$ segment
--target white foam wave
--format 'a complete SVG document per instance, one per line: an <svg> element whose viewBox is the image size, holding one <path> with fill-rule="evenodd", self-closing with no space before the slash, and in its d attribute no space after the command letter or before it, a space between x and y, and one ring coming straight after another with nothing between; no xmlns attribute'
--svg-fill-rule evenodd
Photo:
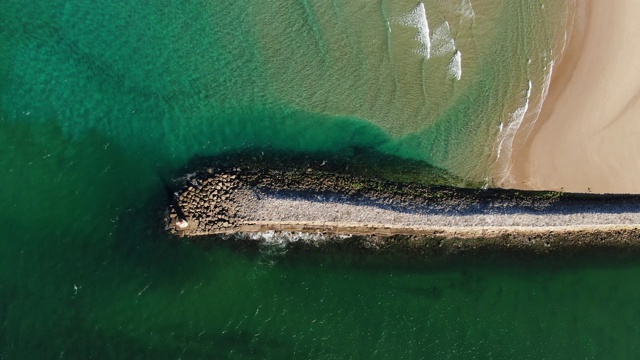
<svg viewBox="0 0 640 360"><path fill-rule="evenodd" d="M545 101L548 94L554 69L555 61L551 61L545 69L546 73L544 79L540 97L540 100L531 115L533 117L533 121L529 122L525 128L525 129L518 130L525 135L522 137L523 141L526 141L531 133L532 130L542 110Z"/></svg>
<svg viewBox="0 0 640 360"><path fill-rule="evenodd" d="M431 55L437 56L452 52L456 50L455 42L451 35L449 23L446 21L436 29L433 33L431 39L432 48Z"/></svg>
<svg viewBox="0 0 640 360"><path fill-rule="evenodd" d="M529 79L526 95L526 99L523 105L514 111L509 120L508 124L505 129L502 123L500 127L501 137L497 150L497 161L500 161L508 165L511 158L515 136L522 123L529 108L531 94L533 84ZM506 174L508 167L507 165L502 173Z"/></svg>
<svg viewBox="0 0 640 360"><path fill-rule="evenodd" d="M520 141L526 141L530 135L541 112L550 88L555 63L555 59L548 63L544 70L546 71L542 86L539 100L535 109L530 112L529 116L530 120L523 129L522 125L523 121L529 110L532 84L529 80L529 88L527 92L527 99L524 105L516 110L511 116L509 125L504 130L504 123L500 123L500 139L496 155L496 162L501 168L495 172L503 176L499 181L499 184L503 182L509 174L511 166L511 159L516 132L520 137Z"/></svg>
<svg viewBox="0 0 640 360"><path fill-rule="evenodd" d="M426 11L423 3L421 1L413 10L399 18L398 21L401 25L416 27L418 31L417 39L422 45L416 52L423 56L424 58L429 59L431 55L431 46L430 31L426 15Z"/></svg>
<svg viewBox="0 0 640 360"><path fill-rule="evenodd" d="M470 18L475 18L475 13L472 6L471 1L472 0L460 0L460 4L459 13L465 17Z"/></svg>
<svg viewBox="0 0 640 360"><path fill-rule="evenodd" d="M449 64L448 69L449 74L455 78L456 80L460 80L462 76L462 60L461 53L460 51L456 51Z"/></svg>
<svg viewBox="0 0 640 360"><path fill-rule="evenodd" d="M247 237L252 240L256 240L267 246L279 247L283 247L291 243L300 241L304 242L313 243L321 242L328 239L327 235L320 233L290 232L288 231L263 231L265 232L246 233Z"/></svg>
<svg viewBox="0 0 640 360"><path fill-rule="evenodd" d="M548 67L548 71L545 76L544 81L541 100L539 106L540 110L548 94L553 74L554 64L555 66L555 61L552 60L549 64Z"/></svg>

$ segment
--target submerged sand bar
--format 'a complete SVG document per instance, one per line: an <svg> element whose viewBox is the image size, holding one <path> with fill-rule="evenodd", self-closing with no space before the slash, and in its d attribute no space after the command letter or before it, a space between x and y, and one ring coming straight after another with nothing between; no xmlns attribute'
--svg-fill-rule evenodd
<svg viewBox="0 0 640 360"><path fill-rule="evenodd" d="M524 240L528 237L556 237L560 235L580 234L586 242L585 234L609 235L606 241L640 241L640 196L622 195L567 194L550 192L530 192L507 190L475 190L405 184L324 172L313 169L270 170L262 169L206 169L189 180L189 184L175 195L175 200L167 217L168 229L181 236L197 236L274 231L317 233L332 235L361 235L380 236L405 235L427 238L454 238L459 239L509 237L511 242ZM179 218L187 218L190 224L187 229L178 229L175 225Z"/></svg>

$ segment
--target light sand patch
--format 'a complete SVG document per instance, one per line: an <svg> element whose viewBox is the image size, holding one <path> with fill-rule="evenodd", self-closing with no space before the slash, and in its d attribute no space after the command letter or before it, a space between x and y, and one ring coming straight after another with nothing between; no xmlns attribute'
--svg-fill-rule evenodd
<svg viewBox="0 0 640 360"><path fill-rule="evenodd" d="M568 50L554 74L549 94L533 134L523 148L516 150L514 154L516 165L501 186L528 189L547 189L586 192L640 193L640 65L640 47L636 46L640 28L636 20L640 17L640 2L633 0L617 0L613 1L579 1L578 6L579 16Z"/></svg>

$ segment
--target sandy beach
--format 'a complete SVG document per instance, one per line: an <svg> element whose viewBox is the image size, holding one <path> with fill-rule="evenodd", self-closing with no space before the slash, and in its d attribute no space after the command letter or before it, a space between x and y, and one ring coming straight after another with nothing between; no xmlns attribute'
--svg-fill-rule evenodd
<svg viewBox="0 0 640 360"><path fill-rule="evenodd" d="M637 38L637 19L640 15L640 2L633 0L612 1L578 1L577 17L566 52L554 72L548 97L532 132L523 147L514 150L512 171L500 186L514 188L560 190L578 192L616 193L640 193L640 142L637 137L640 129L640 67L636 66L640 56L640 48L633 45Z"/></svg>

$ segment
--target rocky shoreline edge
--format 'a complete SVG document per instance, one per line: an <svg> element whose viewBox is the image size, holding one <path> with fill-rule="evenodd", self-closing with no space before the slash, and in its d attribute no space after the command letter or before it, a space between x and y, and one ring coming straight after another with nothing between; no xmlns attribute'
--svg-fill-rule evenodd
<svg viewBox="0 0 640 360"><path fill-rule="evenodd" d="M294 239L298 247L347 243L381 251L397 247L423 253L513 250L540 252L594 248L640 249L640 195L607 195L520 191L497 189L471 189L397 182L356 176L327 170L322 163L273 167L255 162L233 166L209 164L177 181L185 185L173 193L173 199L164 213L165 230L179 237L198 238L214 237L239 240Z"/></svg>

